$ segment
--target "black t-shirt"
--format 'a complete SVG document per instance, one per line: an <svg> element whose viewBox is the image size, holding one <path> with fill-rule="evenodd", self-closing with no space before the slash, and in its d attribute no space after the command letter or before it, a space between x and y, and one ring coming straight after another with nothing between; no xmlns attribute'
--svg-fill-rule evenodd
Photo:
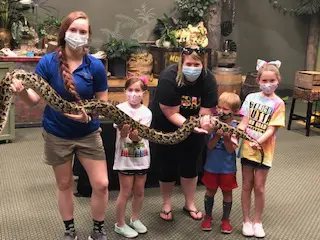
<svg viewBox="0 0 320 240"><path fill-rule="evenodd" d="M175 131L178 127L169 121L165 116L160 108L159 102L160 104L168 106L180 106L180 114L187 118L193 115L198 115L199 113L200 107L211 108L217 104L217 85L215 77L210 70L203 71L195 83L178 87L176 81L177 72L178 68L177 64L173 64L164 69L160 74L158 84L151 107L153 115L152 127L159 130L167 132Z"/></svg>

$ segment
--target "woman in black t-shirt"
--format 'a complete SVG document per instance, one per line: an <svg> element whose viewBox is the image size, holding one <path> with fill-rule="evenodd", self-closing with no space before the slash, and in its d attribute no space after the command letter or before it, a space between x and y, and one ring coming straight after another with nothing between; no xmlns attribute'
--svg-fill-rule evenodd
<svg viewBox="0 0 320 240"><path fill-rule="evenodd" d="M213 108L217 103L217 86L216 81L213 75L209 70L204 68L204 53L202 49L190 49L184 48L181 55L180 62L169 66L160 73L158 86L151 106L153 114L152 127L163 132L169 132L174 131L184 123L188 117L199 114L204 115L211 114ZM196 209L194 202L194 197L196 189L198 172L197 169L197 163L205 143L205 136L206 130L202 128L195 128L193 133L184 141L176 145L169 145L153 144L152 148L153 152L152 156L154 161L160 165L160 188L163 200L162 210L159 217L167 221L173 220L171 198L173 189L177 176L180 176L180 180L185 197L185 203L183 210L189 214L193 219L198 220L202 219L202 213Z"/></svg>

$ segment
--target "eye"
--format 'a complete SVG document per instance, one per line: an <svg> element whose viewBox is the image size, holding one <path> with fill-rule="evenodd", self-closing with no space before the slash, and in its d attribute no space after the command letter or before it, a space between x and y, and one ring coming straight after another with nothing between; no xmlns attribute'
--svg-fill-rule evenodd
<svg viewBox="0 0 320 240"><path fill-rule="evenodd" d="M86 35L87 33L87 31L85 30L81 30L80 33L82 35Z"/></svg>
<svg viewBox="0 0 320 240"><path fill-rule="evenodd" d="M76 29L74 28L69 29L70 32L76 32Z"/></svg>

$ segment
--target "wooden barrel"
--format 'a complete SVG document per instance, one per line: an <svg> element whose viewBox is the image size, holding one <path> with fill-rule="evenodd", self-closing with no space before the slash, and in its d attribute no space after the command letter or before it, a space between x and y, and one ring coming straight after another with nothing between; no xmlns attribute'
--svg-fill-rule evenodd
<svg viewBox="0 0 320 240"><path fill-rule="evenodd" d="M246 76L246 78L243 84L241 92L241 100L243 100L244 101L247 95L254 92L259 92L260 90L260 88L256 80L257 76L257 71L252 71L254 72L248 72Z"/></svg>
<svg viewBox="0 0 320 240"><path fill-rule="evenodd" d="M218 88L218 97L224 92L232 92L237 94L240 96L241 92L242 80L241 69L238 67L229 68L219 67L215 67L217 68L213 68L213 73L215 76L217 82Z"/></svg>

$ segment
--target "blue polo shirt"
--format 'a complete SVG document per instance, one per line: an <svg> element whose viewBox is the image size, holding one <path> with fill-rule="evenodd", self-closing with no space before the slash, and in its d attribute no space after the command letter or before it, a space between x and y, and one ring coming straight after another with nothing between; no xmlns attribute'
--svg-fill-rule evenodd
<svg viewBox="0 0 320 240"><path fill-rule="evenodd" d="M223 137L220 137L220 138L214 149L208 149L207 154L206 162L204 166L204 170L211 173L220 174L229 174L234 173L237 171L236 164L236 155L235 151L231 153L228 152L225 147ZM210 137L210 139L214 137L214 133L212 133ZM236 124L232 122L231 126L236 126Z"/></svg>
<svg viewBox="0 0 320 240"><path fill-rule="evenodd" d="M88 54L84 55L82 64L73 72L72 76L75 83L76 89L81 99L90 99L94 98L95 93L104 91L108 88L106 71L104 66L100 60ZM70 119L66 117L61 113L54 110L49 106L47 104L44 110L42 122L45 130L49 133L61 138L70 139L81 138L97 130L100 126L98 119L93 120L87 124L78 122ZM75 101L74 97L65 89L63 80L59 66L58 54L55 52L43 56L36 67L35 72L47 81L56 92L64 99L68 101Z"/></svg>

